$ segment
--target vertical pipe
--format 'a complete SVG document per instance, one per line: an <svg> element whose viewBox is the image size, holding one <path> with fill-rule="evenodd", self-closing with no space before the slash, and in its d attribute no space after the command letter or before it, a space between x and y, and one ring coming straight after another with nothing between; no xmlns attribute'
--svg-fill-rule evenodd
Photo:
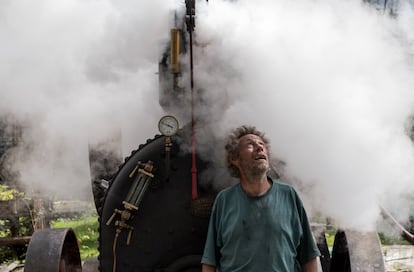
<svg viewBox="0 0 414 272"><path fill-rule="evenodd" d="M194 107L194 90L193 69L193 60L192 39L192 32L191 29L189 33L190 41L190 65L191 75L190 79L191 89L191 117L192 127L191 125L192 131L191 143L192 151L192 165L191 169L192 179L192 199L194 200L198 198L197 181L197 176L196 155L195 128Z"/></svg>
<svg viewBox="0 0 414 272"><path fill-rule="evenodd" d="M192 181L191 180L192 188L192 199L194 200L198 198L197 177L196 154L195 126L194 109L195 111L194 99L195 95L194 94L193 61L193 38L192 33L195 25L194 21L195 17L195 0L186 0L187 17L186 17L187 29L189 33L190 45L189 44L190 50L190 74L191 96L191 141L192 163L191 171Z"/></svg>

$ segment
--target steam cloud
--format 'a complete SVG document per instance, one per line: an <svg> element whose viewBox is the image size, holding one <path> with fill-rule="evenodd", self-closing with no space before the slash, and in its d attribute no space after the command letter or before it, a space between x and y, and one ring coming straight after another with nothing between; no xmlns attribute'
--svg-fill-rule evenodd
<svg viewBox="0 0 414 272"><path fill-rule="evenodd" d="M208 2L198 1L195 35L195 83L204 104L196 106L199 118L208 117L207 136L220 139L229 129L229 125L252 124L265 131L272 142L273 154L287 162L287 171L303 183L308 190L301 193L308 208L333 217L342 224L355 227L372 228L378 215L378 202L395 210L408 203L403 194L413 192L414 167L413 146L407 134L414 101L413 82L413 10L409 5L401 4L399 16L392 18L361 1L318 0L272 1L233 1L213 0ZM163 112L158 103L158 61L168 38L168 30L173 24L172 12L185 1L116 1L44 0L31 3L22 0L4 1L0 12L2 43L0 77L2 82L0 106L1 112L25 121L28 128L25 136L32 149L21 149L14 158L22 180L50 189L90 188L87 149L88 142L98 141L121 129L125 154L156 132L156 122ZM200 127L198 143L211 146ZM187 122L190 117L180 116Z"/></svg>
<svg viewBox="0 0 414 272"><path fill-rule="evenodd" d="M401 5L400 16L393 18L360 1L300 1L211 1L199 11L198 32L199 47L197 68L198 82L206 90L207 98L214 102L225 96L230 103L221 114L215 126L224 128L229 124L253 124L265 131L272 140L274 155L286 161L289 172L304 183L309 190L305 194L306 204L334 218L342 225L348 227L373 228L379 213L378 203L402 212L400 205L407 207L407 202L399 202L413 189L414 167L413 147L407 132L409 117L413 111L413 31L409 26L414 22L413 9L408 5Z"/></svg>
<svg viewBox="0 0 414 272"><path fill-rule="evenodd" d="M65 0L59 2L48 0L32 2L18 1L2 1L0 11L0 25L2 41L0 56L3 64L0 69L1 87L0 113L16 118L18 124L24 124L23 135L24 146L20 146L12 156L14 170L19 172L21 181L28 185L28 190L57 193L62 192L68 196L91 195L88 155L88 144L104 140L122 130L124 153L129 152L146 139L155 134L157 121L162 112L158 102L158 60L168 38L168 30L173 18L172 12L178 2L154 1L91 1Z"/></svg>

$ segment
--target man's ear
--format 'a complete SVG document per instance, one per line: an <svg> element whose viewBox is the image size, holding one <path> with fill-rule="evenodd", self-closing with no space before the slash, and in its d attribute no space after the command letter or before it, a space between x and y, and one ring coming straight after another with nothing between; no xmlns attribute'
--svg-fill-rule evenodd
<svg viewBox="0 0 414 272"><path fill-rule="evenodd" d="M235 155L231 156L230 154L229 159L230 163L235 166L238 167L239 167L239 160L238 156Z"/></svg>

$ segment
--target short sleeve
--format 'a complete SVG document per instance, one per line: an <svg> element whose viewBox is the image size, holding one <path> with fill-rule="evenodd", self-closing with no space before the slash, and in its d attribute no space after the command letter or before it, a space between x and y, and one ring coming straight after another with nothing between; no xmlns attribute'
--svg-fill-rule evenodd
<svg viewBox="0 0 414 272"><path fill-rule="evenodd" d="M213 206L211 215L210 217L208 230L203 255L200 263L216 266L218 265L219 257L219 250L217 244L217 227L216 229L217 221L217 204L218 198L216 198L216 199Z"/></svg>
<svg viewBox="0 0 414 272"><path fill-rule="evenodd" d="M300 240L300 244L297 253L297 259L302 266L315 257L320 256L320 252L316 244L305 209L302 202L296 192L295 192L297 200L298 206L298 211L302 227L302 236Z"/></svg>

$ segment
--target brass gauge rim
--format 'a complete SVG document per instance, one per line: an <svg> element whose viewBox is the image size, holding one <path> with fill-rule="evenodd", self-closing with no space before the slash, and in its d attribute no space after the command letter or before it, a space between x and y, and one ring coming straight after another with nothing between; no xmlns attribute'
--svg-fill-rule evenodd
<svg viewBox="0 0 414 272"><path fill-rule="evenodd" d="M179 128L179 123L177 119L177 118L172 115L165 115L161 117L158 123L158 128L160 133L165 136L172 136L176 134Z"/></svg>

